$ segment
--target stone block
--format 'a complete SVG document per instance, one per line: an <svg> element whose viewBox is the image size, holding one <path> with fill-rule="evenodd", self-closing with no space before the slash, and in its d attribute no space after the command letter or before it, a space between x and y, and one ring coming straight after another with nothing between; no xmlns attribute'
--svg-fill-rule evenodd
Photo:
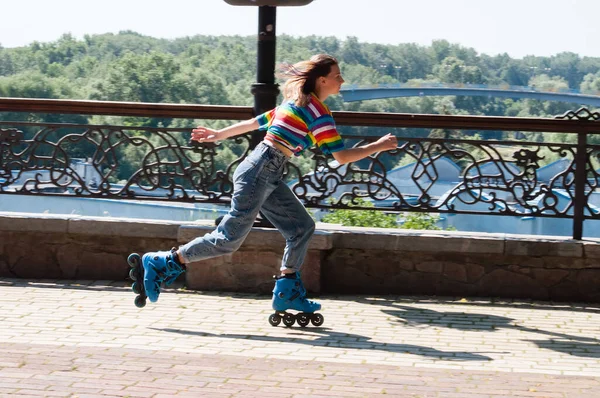
<svg viewBox="0 0 600 398"><path fill-rule="evenodd" d="M538 257L545 256L576 257L583 257L583 246L581 242L569 239L559 240L561 239L531 238L523 238L507 237L506 241L505 252L506 255L512 255Z"/></svg>
<svg viewBox="0 0 600 398"><path fill-rule="evenodd" d="M306 289L310 292L315 293L320 293L322 290L321 281L322 279L321 270L324 264L324 256L322 251L318 250L309 250L302 267L302 279Z"/></svg>
<svg viewBox="0 0 600 398"><path fill-rule="evenodd" d="M49 233L66 233L68 226L68 217L52 216L31 215L26 213L20 214L20 213L8 215L4 214L0 215L0 231L31 231Z"/></svg>
<svg viewBox="0 0 600 398"><path fill-rule="evenodd" d="M88 279L95 280L99 279L118 280L124 280L128 278L129 267L126 261L126 257L119 253L112 253L103 246L85 245L81 245L81 243L69 243L61 246L57 248L56 257L61 273L62 277L66 279Z"/></svg>
<svg viewBox="0 0 600 398"><path fill-rule="evenodd" d="M285 239L277 229L267 228L253 228L248 235L242 246L245 247L271 247L277 249L285 247ZM333 245L333 236L330 232L317 231L316 230L309 243L309 250L329 250Z"/></svg>
<svg viewBox="0 0 600 398"><path fill-rule="evenodd" d="M363 232L343 233L334 233L333 242L334 247L339 248L370 250L395 250L398 245L399 236L392 234L370 233L362 231Z"/></svg>
<svg viewBox="0 0 600 398"><path fill-rule="evenodd" d="M479 281L483 276L485 273L485 269L484 265L480 264L466 262L465 266L467 277L468 282L473 283Z"/></svg>
<svg viewBox="0 0 600 398"><path fill-rule="evenodd" d="M589 297L584 296L576 282L571 280L563 280L563 281L554 286L550 287L549 290L550 297L554 300L559 301L578 301L582 299L582 297L586 297L586 301L591 301Z"/></svg>
<svg viewBox="0 0 600 398"><path fill-rule="evenodd" d="M527 298L540 299L544 300L549 298L549 292L541 283L530 277L522 274L501 269L496 269L491 272L483 276L478 283L479 288L478 290L487 296L491 296L515 298Z"/></svg>
<svg viewBox="0 0 600 398"><path fill-rule="evenodd" d="M443 274L445 278L455 281L462 282L468 282L467 270L464 264L456 263L443 263Z"/></svg>
<svg viewBox="0 0 600 398"><path fill-rule="evenodd" d="M417 236L407 236L399 237L395 250L402 251L412 251L436 253L484 253L501 254L504 250L504 241L496 238L486 238L466 237L446 235L435 235L424 234Z"/></svg>
<svg viewBox="0 0 600 398"><path fill-rule="evenodd" d="M390 291L389 294L407 294L430 295L435 295L441 282L442 277L441 273L432 273L410 272L408 273L403 273L405 277L401 279L402 283L395 292Z"/></svg>
<svg viewBox="0 0 600 398"><path fill-rule="evenodd" d="M590 268L596 268L599 266L595 260L581 258L565 257L543 257L542 268L549 269L563 269L569 271L581 269L586 267L586 262L593 262L590 264ZM520 257L521 262L530 262L531 257Z"/></svg>
<svg viewBox="0 0 600 398"><path fill-rule="evenodd" d="M188 270L186 274L186 284L188 288L196 290L217 291L248 292L264 294L269 294L272 290L274 285L273 276L280 273L281 260L283 250L276 251L253 247L248 247L231 254L188 264ZM302 268L302 278L306 289L310 292L321 292L321 251L309 250Z"/></svg>
<svg viewBox="0 0 600 398"><path fill-rule="evenodd" d="M415 268L418 272L435 273L440 274L444 268L444 264L440 261L427 261L423 262L420 262L416 263Z"/></svg>
<svg viewBox="0 0 600 398"><path fill-rule="evenodd" d="M4 276L31 279L57 279L62 277L62 273L59 266L55 260L56 256L56 250L57 244L65 243L66 239L65 234L48 235L47 233L31 233L23 234L19 232L2 233L5 251L3 254L6 264L6 269L9 274Z"/></svg>
<svg viewBox="0 0 600 398"><path fill-rule="evenodd" d="M425 231L391 230L368 228L350 228L346 231L335 230L334 235L334 247L369 250L390 250L410 252L473 253L489 253L500 254L504 252L504 239L493 235L481 235L451 232L447 231Z"/></svg>
<svg viewBox="0 0 600 398"><path fill-rule="evenodd" d="M385 274L373 271L372 269L368 270L364 267L356 266L346 266L342 263L335 267L328 267L322 270L322 282L329 293L352 294L376 294L375 292L387 293L398 292L398 288L402 283L397 280L398 275L408 275L408 272L399 271L395 274ZM337 273L333 269L339 270Z"/></svg>
<svg viewBox="0 0 600 398"><path fill-rule="evenodd" d="M583 269L579 270L575 273L575 280L581 293L600 295L600 270L596 269Z"/></svg>
<svg viewBox="0 0 600 398"><path fill-rule="evenodd" d="M73 218L68 221L68 232L72 234L110 236L135 237L153 238L176 239L178 235L179 228L179 224L160 222L151 222L144 220L124 220L114 219L100 220L92 218Z"/></svg>
<svg viewBox="0 0 600 398"><path fill-rule="evenodd" d="M569 273L567 270L557 269L541 269L535 268L531 270L531 274L534 279L544 286L549 287L556 285L568 277Z"/></svg>
<svg viewBox="0 0 600 398"><path fill-rule="evenodd" d="M600 243L596 241L584 241L582 242L583 246L583 254L585 258L596 259L600 259Z"/></svg>

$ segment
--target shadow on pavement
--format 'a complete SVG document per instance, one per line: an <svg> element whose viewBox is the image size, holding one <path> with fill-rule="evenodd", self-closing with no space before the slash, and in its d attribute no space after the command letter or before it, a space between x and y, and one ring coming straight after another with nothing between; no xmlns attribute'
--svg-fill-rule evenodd
<svg viewBox="0 0 600 398"><path fill-rule="evenodd" d="M553 339L549 339L547 340L523 340L536 344L538 347L555 351L574 356L590 358L600 358L600 344L587 343L575 342L567 340Z"/></svg>
<svg viewBox="0 0 600 398"><path fill-rule="evenodd" d="M463 301L446 297L400 296L389 297L345 296L336 296L324 295L329 300L349 301L388 308L381 311L397 319L397 321L409 327L423 325L467 331L492 332L503 329L509 329L548 336L547 340L540 339L522 340L536 344L541 348L552 350L574 356L600 358L600 339L574 335L520 325L512 318L482 313L477 314L461 312L443 312L410 306L425 303L456 305L488 307L504 307L522 309L600 313L600 308L596 308L584 303L576 304L541 302L513 302L506 300L475 298ZM422 346L383 343L370 341L369 337L332 332L322 328L311 328L310 331L323 333L323 339L292 339L295 343L358 349L355 345L367 346L371 349L393 352L400 352L452 360L490 360L491 358L482 355L465 352L445 352ZM81 280L30 280L10 278L0 278L0 286L98 291L131 292L130 281ZM189 294L197 294L245 300L264 300L268 295L246 293L222 292L180 291ZM270 336L234 335L214 335L170 329L164 331L220 337L258 339L266 341L291 341L285 338L278 339ZM176 284L164 292L178 293ZM354 341L343 341L343 336Z"/></svg>
<svg viewBox="0 0 600 398"><path fill-rule="evenodd" d="M240 339L270 342L282 342L336 348L353 349L360 350L364 349L416 355L437 359L452 361L489 361L493 358L476 353L455 351L442 351L428 347L406 344L385 343L372 341L370 337L352 334L335 332L327 328L290 329L298 332L290 336L313 336L316 334L322 335L315 339L305 339L298 337L285 337L262 335L238 334L214 334L205 332L166 328L150 328L154 330L195 336Z"/></svg>
<svg viewBox="0 0 600 398"><path fill-rule="evenodd" d="M48 280L38 279L34 280L7 278L0 278L0 286L8 287L27 288L54 289L77 290L100 291L108 291L121 292L131 289L131 282L122 281L86 280Z"/></svg>
<svg viewBox="0 0 600 398"><path fill-rule="evenodd" d="M363 297L350 296L346 297L342 296L338 297L329 296L328 298L361 303L377 305L389 305L386 303L403 303L407 304L424 303L429 303L455 305L462 305L472 307L502 307L520 309L547 310L592 313L600 314L600 303L589 303L538 301L525 299L515 299L487 297L470 297L466 299L462 298L443 296L401 296L391 297L391 295L371 295L370 298L365 295L359 295Z"/></svg>
<svg viewBox="0 0 600 398"><path fill-rule="evenodd" d="M423 308L419 308L398 304L392 301L377 299L371 303L392 308L390 309L382 309L382 312L394 317L398 322L408 326L415 326L426 325L432 327L455 329L467 331L492 332L503 329L509 329L553 337L547 340L521 340L534 343L541 348L553 350L575 356L592 357L600 357L600 340L595 338L573 335L520 325L512 318L482 313L444 312Z"/></svg>

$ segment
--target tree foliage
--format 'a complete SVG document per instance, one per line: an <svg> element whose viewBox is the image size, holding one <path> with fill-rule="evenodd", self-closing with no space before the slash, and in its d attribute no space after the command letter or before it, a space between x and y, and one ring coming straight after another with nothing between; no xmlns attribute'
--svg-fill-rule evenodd
<svg viewBox="0 0 600 398"><path fill-rule="evenodd" d="M391 214L386 214L380 211L370 210L337 209L323 216L322 221L327 223L340 224L344 226L372 227L387 228L397 228L396 216ZM372 203L359 198L357 199L355 204L350 204L351 207L375 207Z"/></svg>
<svg viewBox="0 0 600 398"><path fill-rule="evenodd" d="M152 38L128 30L115 34L86 35L81 41L68 34L55 41L46 43L34 42L28 46L8 49L0 47L0 95L33 98L56 98L233 105L251 106L253 100L250 88L256 77L256 38L252 36L194 36L171 40ZM359 85L404 82L427 82L526 85L535 84L543 87L542 81L551 81L554 87L580 89L592 93L600 90L600 58L583 57L567 52L548 57L529 56L522 59L513 59L505 54L493 56L478 54L475 50L442 40L433 41L429 47L412 44L386 45L360 42L355 36L341 40L334 37L295 37L280 34L277 40L277 62L297 62L321 51L339 58L346 83ZM578 106L571 104L559 104L552 107L532 105L530 100L509 100L479 97L428 97L424 98L398 98L348 103L332 98L329 105L335 110L492 115L545 116L555 112L561 113Z"/></svg>

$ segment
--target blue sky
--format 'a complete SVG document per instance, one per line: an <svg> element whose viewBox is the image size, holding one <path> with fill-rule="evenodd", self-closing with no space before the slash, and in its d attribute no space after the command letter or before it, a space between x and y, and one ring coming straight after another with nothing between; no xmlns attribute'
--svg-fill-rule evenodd
<svg viewBox="0 0 600 398"><path fill-rule="evenodd" d="M586 56L600 57L598 18L600 14L600 0L388 0L315 0L305 7L278 7L277 32L298 36L335 36L342 39L353 35L361 41L388 44L411 43L429 45L432 40L445 39L490 55L506 53L517 59L527 55L550 56L567 50ZM131 30L154 37L171 38L200 34L223 35L255 35L257 31L257 7L233 7L220 0L107 0L90 2L78 0L21 0L2 3L0 27L0 46L11 47L26 45L34 41L52 41L68 32L81 39L83 35Z"/></svg>

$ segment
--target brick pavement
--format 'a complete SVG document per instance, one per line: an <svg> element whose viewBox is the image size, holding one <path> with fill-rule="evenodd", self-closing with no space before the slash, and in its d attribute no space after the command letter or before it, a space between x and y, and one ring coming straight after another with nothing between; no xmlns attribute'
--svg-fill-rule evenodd
<svg viewBox="0 0 600 398"><path fill-rule="evenodd" d="M0 396L133 397L243 397L362 397L369 396L420 397L600 397L600 343L597 333L600 322L600 307L596 305L416 297L322 296L325 322L322 327L273 327L268 324L270 298L258 295L167 291L158 302L140 310L133 305L134 296L124 284L104 281L35 281L0 279Z"/></svg>

